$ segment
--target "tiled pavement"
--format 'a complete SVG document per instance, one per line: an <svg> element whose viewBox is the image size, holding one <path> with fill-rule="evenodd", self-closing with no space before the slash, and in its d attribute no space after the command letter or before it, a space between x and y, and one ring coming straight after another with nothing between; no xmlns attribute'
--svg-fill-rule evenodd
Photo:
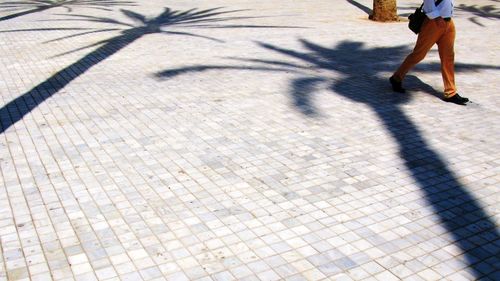
<svg viewBox="0 0 500 281"><path fill-rule="evenodd" d="M457 42L456 46L457 80L460 92L474 101L466 107L443 103L439 98L441 86L437 53L435 49L407 78L408 95L396 95L388 88L387 79L411 48L415 38L402 23L379 24L365 19L372 0L256 1L232 0L194 1L93 1L18 14L36 8L31 4L0 2L0 124L0 280L439 280L500 280L498 221L500 217L500 99L498 95L500 62L499 2L495 0L456 1ZM408 14L420 1L398 1L400 14Z"/></svg>

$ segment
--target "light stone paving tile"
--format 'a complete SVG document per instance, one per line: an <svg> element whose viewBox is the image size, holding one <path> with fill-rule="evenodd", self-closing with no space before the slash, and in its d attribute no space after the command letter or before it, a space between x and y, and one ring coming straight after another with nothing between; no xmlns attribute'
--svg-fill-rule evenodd
<svg viewBox="0 0 500 281"><path fill-rule="evenodd" d="M300 281L307 280L304 276L300 275L296 275L289 277L284 280L291 281L289 280L296 281Z"/></svg>
<svg viewBox="0 0 500 281"><path fill-rule="evenodd" d="M455 273L450 276L445 279L447 280L470 280L468 279L459 273L457 272Z"/></svg>
<svg viewBox="0 0 500 281"><path fill-rule="evenodd" d="M309 280L321 280L325 278L327 276L322 273L322 272L317 269L312 269L305 272L300 273Z"/></svg>
<svg viewBox="0 0 500 281"><path fill-rule="evenodd" d="M261 280L280 280L281 278L276 272L272 270L268 270L268 271L263 272L257 275Z"/></svg>
<svg viewBox="0 0 500 281"><path fill-rule="evenodd" d="M356 267L347 271L348 276L352 277L355 280L361 280L366 278L370 276L370 274L366 271L360 267Z"/></svg>
<svg viewBox="0 0 500 281"><path fill-rule="evenodd" d="M167 280L189 280L185 274L181 271L179 271L172 274L169 274L165 276Z"/></svg>
<svg viewBox="0 0 500 281"><path fill-rule="evenodd" d="M399 280L399 278L398 278L394 275L388 271L384 271L380 273L379 273L374 276L377 280Z"/></svg>
<svg viewBox="0 0 500 281"><path fill-rule="evenodd" d="M117 274L113 267L104 267L106 268L99 269L95 271L97 278L102 279L108 279L113 278L117 276Z"/></svg>
<svg viewBox="0 0 500 281"><path fill-rule="evenodd" d="M130 272L132 273L122 274L124 275L119 275L120 280L144 280L138 272Z"/></svg>
<svg viewBox="0 0 500 281"><path fill-rule="evenodd" d="M441 275L435 271L431 269L427 269L423 271L418 273L418 275L422 277L422 278L426 280L431 279L437 279L441 278L442 275Z"/></svg>
<svg viewBox="0 0 500 281"><path fill-rule="evenodd" d="M317 267L325 276L330 276L336 275L341 272L343 272L343 269L341 268L333 262L328 262L330 263L323 264Z"/></svg>
<svg viewBox="0 0 500 281"><path fill-rule="evenodd" d="M236 280L234 276L229 272L228 271L224 271L219 273L211 275L212 279L219 281L223 281Z"/></svg>
<svg viewBox="0 0 500 281"><path fill-rule="evenodd" d="M406 277L407 280L418 281L423 281L427 279L424 279L418 275L413 275Z"/></svg>
<svg viewBox="0 0 500 281"><path fill-rule="evenodd" d="M79 280L77 281L83 280L81 281L86 280L99 280L93 272L89 272L89 273L78 275L75 276L75 280Z"/></svg>
<svg viewBox="0 0 500 281"><path fill-rule="evenodd" d="M191 280L199 279L204 277L208 277L203 267L199 266L195 266L184 270L188 278Z"/></svg>
<svg viewBox="0 0 500 281"><path fill-rule="evenodd" d="M162 276L162 274L160 270L156 267L151 267L149 268L143 269L139 271L144 280L151 280Z"/></svg>
<svg viewBox="0 0 500 281"><path fill-rule="evenodd" d="M241 279L245 277L249 276L253 274L252 270L247 266L246 265L242 265L231 269L230 270L233 276L237 278L237 279Z"/></svg>
<svg viewBox="0 0 500 281"><path fill-rule="evenodd" d="M343 273L339 274L333 277L333 279L338 280L343 280L348 281L353 280L355 279L353 279L349 276L346 274Z"/></svg>
<svg viewBox="0 0 500 281"><path fill-rule="evenodd" d="M204 281L213 281L213 279L209 277L204 277L202 278L197 279L195 280Z"/></svg>

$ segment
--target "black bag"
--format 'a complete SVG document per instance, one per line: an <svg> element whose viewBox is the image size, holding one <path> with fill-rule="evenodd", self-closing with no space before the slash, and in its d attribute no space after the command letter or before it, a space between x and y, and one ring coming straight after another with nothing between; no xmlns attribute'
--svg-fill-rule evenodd
<svg viewBox="0 0 500 281"><path fill-rule="evenodd" d="M426 15L423 10L423 4L418 8L416 9L414 13L409 15L408 20L409 18L409 23L408 25L409 29L413 31L415 34L419 34L422 25L426 17ZM436 7L437 6L443 1L441 0L437 0L435 3Z"/></svg>

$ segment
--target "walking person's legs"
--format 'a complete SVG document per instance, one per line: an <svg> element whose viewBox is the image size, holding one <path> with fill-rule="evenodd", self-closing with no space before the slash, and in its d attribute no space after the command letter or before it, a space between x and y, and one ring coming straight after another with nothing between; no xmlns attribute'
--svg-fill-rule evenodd
<svg viewBox="0 0 500 281"><path fill-rule="evenodd" d="M463 105L469 101L467 98L458 95L455 82L454 63L454 44L456 32L454 22L451 20L446 23L446 30L442 37L437 42L441 64L441 70L444 86L444 99L445 101Z"/></svg>
<svg viewBox="0 0 500 281"><path fill-rule="evenodd" d="M452 20L447 23L446 30L442 37L437 41L438 49L441 65L441 72L443 80L444 86L444 97L449 98L456 94L456 89L454 73L454 48L455 34L456 34L454 25Z"/></svg>
<svg viewBox="0 0 500 281"><path fill-rule="evenodd" d="M428 52L432 47L439 39L442 33L442 31L433 20L425 19L420 32L417 39L415 46L411 54L409 54L397 70L390 79L392 86L394 91L398 92L402 92L406 91L402 88L402 82L408 71L412 69L415 65L425 58Z"/></svg>
<svg viewBox="0 0 500 281"><path fill-rule="evenodd" d="M425 19L423 24L413 51L406 58L394 74L389 79L394 91L403 93L406 91L402 86L402 82L407 73L418 63L425 58L426 55L435 43L437 42L441 64L441 71L444 84L444 101L451 102L463 105L470 100L457 94L454 73L454 44L456 31L452 20L446 21L441 18L433 20Z"/></svg>

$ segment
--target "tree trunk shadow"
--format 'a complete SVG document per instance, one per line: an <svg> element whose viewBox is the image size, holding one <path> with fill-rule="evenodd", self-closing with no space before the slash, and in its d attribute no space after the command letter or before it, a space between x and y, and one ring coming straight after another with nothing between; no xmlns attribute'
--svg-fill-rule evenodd
<svg viewBox="0 0 500 281"><path fill-rule="evenodd" d="M364 12L368 15L372 15L373 12L372 9L369 8L363 5L356 1L352 0L347 0L350 4L356 7Z"/></svg>

